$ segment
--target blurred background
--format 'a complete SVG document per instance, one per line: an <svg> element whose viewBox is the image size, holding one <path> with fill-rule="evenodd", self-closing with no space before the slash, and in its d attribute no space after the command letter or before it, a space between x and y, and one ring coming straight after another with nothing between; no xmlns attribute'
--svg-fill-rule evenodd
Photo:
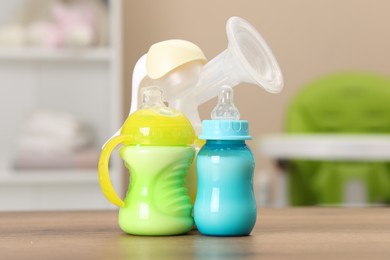
<svg viewBox="0 0 390 260"><path fill-rule="evenodd" d="M260 150L261 137L286 132L286 114L291 102L306 84L322 76L343 72L367 72L390 77L390 25L387 11L390 7L390 2L385 0L365 1L347 0L313 1L307 0L287 1L277 0L211 1L201 0L192 2L176 0L157 1L83 0L18 0L4 2L0 11L0 73L1 97L0 198L0 210L81 209L111 207L101 194L97 179L96 165L101 146L122 124L128 113L131 101L131 78L134 65L153 43L168 39L185 39L198 45L210 60L226 48L228 44L225 29L226 20L232 16L239 16L247 20L261 33L277 58L285 79L285 88L281 94L270 94L258 86L243 84L235 88L235 103L241 114L241 118L249 120L253 140L248 143L256 157L255 190L259 206L277 206L281 186L278 173L281 169L275 159ZM118 158L112 158L111 174L115 187L123 193L125 174ZM217 102L214 98L200 107L201 119L209 119L211 111Z"/></svg>

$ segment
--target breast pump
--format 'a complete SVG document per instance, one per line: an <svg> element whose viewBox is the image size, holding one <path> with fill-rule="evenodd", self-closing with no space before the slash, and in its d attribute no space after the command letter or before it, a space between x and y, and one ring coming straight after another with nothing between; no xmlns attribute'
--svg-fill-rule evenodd
<svg viewBox="0 0 390 260"><path fill-rule="evenodd" d="M271 50L261 36L249 22L239 17L231 17L227 22L226 29L228 40L228 47L213 59L206 63L206 59L200 48L189 42L182 40L170 40L157 43L151 46L147 54L143 55L136 64L133 72L132 99L130 114L138 109L139 103L140 88L151 85L157 85L163 88L166 100L170 106L183 112L194 126L196 133L200 135L201 123L198 111L199 106L218 95L222 86L227 85L234 87L244 82L257 85L272 93L279 93L283 87L283 77L278 64Z"/></svg>

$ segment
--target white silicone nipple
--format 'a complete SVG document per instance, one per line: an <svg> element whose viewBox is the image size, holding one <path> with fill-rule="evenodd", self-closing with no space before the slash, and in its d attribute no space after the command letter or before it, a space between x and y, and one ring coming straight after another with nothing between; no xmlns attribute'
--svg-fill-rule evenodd
<svg viewBox="0 0 390 260"><path fill-rule="evenodd" d="M238 110L235 106L233 102L233 90L231 86L226 85L221 88L218 98L218 103L211 113L211 118L214 120L237 120L240 118L240 114Z"/></svg>

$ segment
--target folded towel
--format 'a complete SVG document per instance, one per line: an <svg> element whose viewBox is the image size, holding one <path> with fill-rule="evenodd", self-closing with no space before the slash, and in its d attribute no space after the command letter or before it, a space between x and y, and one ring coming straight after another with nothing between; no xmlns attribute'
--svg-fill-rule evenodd
<svg viewBox="0 0 390 260"><path fill-rule="evenodd" d="M46 135L61 138L72 138L78 135L83 129L83 125L76 117L69 113L61 111L39 110L30 115L26 122L24 129L24 133L29 134L35 134Z"/></svg>
<svg viewBox="0 0 390 260"><path fill-rule="evenodd" d="M14 165L14 170L33 170L56 169L93 169L97 167L99 153L97 149L86 149L75 152L59 152L55 153L47 152L18 152L15 158Z"/></svg>
<svg viewBox="0 0 390 260"><path fill-rule="evenodd" d="M70 113L64 112L46 110L42 110L33 113L26 121L18 141L18 151L23 152L51 152L72 151L79 150L89 145L93 142L93 135L86 125Z"/></svg>
<svg viewBox="0 0 390 260"><path fill-rule="evenodd" d="M81 149L90 145L92 140L90 135L83 135L81 134L72 138L60 138L52 136L47 136L40 134L33 134L35 135L29 134L31 135L23 135L19 137L18 142L18 151L29 152L49 152L76 151Z"/></svg>

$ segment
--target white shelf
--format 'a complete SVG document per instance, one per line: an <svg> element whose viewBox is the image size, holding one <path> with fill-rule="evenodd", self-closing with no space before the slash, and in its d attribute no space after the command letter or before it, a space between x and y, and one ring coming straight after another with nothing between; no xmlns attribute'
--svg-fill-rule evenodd
<svg viewBox="0 0 390 260"><path fill-rule="evenodd" d="M62 61L108 61L111 56L111 51L109 47L104 48L103 48L65 49L51 49L29 48L0 48L0 61L3 60L28 61L32 60L35 61L39 60L40 61L57 61L55 60Z"/></svg>
<svg viewBox="0 0 390 260"><path fill-rule="evenodd" d="M112 207L103 194L99 184L97 168L35 170L16 170L11 167L16 144L25 120L31 111L42 108L68 112L73 114L93 130L96 144L100 145L118 129L122 123L122 37L122 19L121 15L122 5L122 0L108 0L108 35L109 46L104 47L48 49L26 47L16 48L0 48L0 83L2 91L0 97L0 102L4 108L0 113L0 117L7 119L1 125L2 131L0 138L1 148L0 155L0 211L7 210L64 210L87 209L104 209ZM123 194L123 164L117 154L111 160L110 178L118 194ZM0 12L0 16L7 14L7 8L2 8ZM12 116L7 112L12 110Z"/></svg>
<svg viewBox="0 0 390 260"><path fill-rule="evenodd" d="M0 173L0 186L3 185L24 184L28 185L41 184L49 184L62 183L62 184L69 183L67 184L76 183L97 183L98 179L97 169L66 169L62 170L57 169L53 170L21 170L10 172Z"/></svg>
<svg viewBox="0 0 390 260"><path fill-rule="evenodd" d="M100 189L98 178L96 170L56 170L52 171L18 171L2 172L0 175L0 211L60 210L83 210L110 209L114 208L104 196ZM115 174L111 180L115 183L120 183L121 175Z"/></svg>

